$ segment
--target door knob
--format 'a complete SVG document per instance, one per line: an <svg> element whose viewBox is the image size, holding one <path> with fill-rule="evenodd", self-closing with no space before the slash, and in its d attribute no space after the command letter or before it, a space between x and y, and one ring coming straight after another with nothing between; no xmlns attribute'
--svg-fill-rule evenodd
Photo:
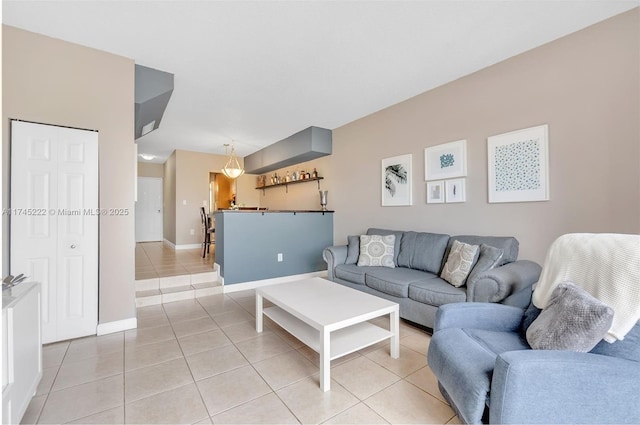
<svg viewBox="0 0 640 425"><path fill-rule="evenodd" d="M75 249L76 247L75 243L74 245L73 243L70 247L71 249Z"/></svg>

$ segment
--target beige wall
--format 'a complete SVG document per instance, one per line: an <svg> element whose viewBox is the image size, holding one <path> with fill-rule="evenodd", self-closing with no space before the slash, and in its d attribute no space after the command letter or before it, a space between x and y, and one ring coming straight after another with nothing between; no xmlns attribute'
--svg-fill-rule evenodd
<svg viewBox="0 0 640 425"><path fill-rule="evenodd" d="M140 177L149 177L164 178L164 165L162 164L152 163L139 161L137 165L138 173L137 175Z"/></svg>
<svg viewBox="0 0 640 425"><path fill-rule="evenodd" d="M3 207L8 206L10 185L8 169L10 139L8 123L11 118L47 124L99 130L99 200L101 208L126 208L132 213L127 216L104 216L100 218L99 255L99 322L104 323L135 317L134 262L134 188L135 184L134 165L134 60L3 25L2 63L3 67L3 135ZM4 231L3 250L8 253L8 232Z"/></svg>
<svg viewBox="0 0 640 425"><path fill-rule="evenodd" d="M174 193L175 217L173 224L175 231L175 245L190 245L202 243L201 226L199 211L205 201L207 210L209 203L209 172L219 173L226 162L226 156L179 150L175 153L175 188ZM255 176L243 175L238 179L239 183L237 187L237 202L251 205L258 201L256 190L247 191L245 181L255 182ZM194 231L194 235L189 234L192 228ZM240 162L242 166L242 158Z"/></svg>
<svg viewBox="0 0 640 425"><path fill-rule="evenodd" d="M570 232L640 232L640 58L639 9L628 12L435 89L339 128L333 131L333 154L326 171L334 183L329 188L329 207L335 210L335 243L344 243L348 234L359 234L371 226L459 234L513 235L520 240L520 258L531 259L542 263L548 246L559 235ZM550 176L550 202L491 204L487 203L487 137L544 123L549 124ZM426 205L423 148L466 138L468 152L467 203ZM380 159L408 153L413 154L413 207L380 207Z"/></svg>
<svg viewBox="0 0 640 425"><path fill-rule="evenodd" d="M164 239L176 245L176 160L176 151L174 151L164 164L163 181L163 235Z"/></svg>
<svg viewBox="0 0 640 425"><path fill-rule="evenodd" d="M280 186L258 191L260 198L260 206L268 207L271 210L321 210L318 184L315 180L314 182L298 183L285 186ZM319 176L324 178L319 183L321 190L328 190L328 203L327 207L330 211L336 208L336 204L334 200L335 191L343 190L343 187L348 186L348 182L343 182L346 184L335 184L335 190L331 182L336 181L335 174L331 169L332 163L336 161L335 148L335 132L334 134L333 151L334 155L314 160L266 173L268 183L271 176L276 173L280 176L286 176L287 171L291 173L296 170L303 170L311 172L315 167ZM256 187L257 182L254 178L253 187Z"/></svg>

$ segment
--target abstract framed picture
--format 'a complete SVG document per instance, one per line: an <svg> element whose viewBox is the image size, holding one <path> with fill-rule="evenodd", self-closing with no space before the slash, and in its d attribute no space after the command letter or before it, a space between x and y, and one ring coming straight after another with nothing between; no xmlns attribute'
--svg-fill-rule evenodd
<svg viewBox="0 0 640 425"><path fill-rule="evenodd" d="M445 181L445 203L461 203L466 201L465 178L461 178L457 179L453 179Z"/></svg>
<svg viewBox="0 0 640 425"><path fill-rule="evenodd" d="M411 172L412 166L412 154L407 154L383 159L381 168L382 206L405 206L412 205L412 176Z"/></svg>
<svg viewBox="0 0 640 425"><path fill-rule="evenodd" d="M549 201L549 175L548 124L488 137L487 141L488 153L488 203Z"/></svg>
<svg viewBox="0 0 640 425"><path fill-rule="evenodd" d="M425 163L425 181L437 180L467 176L466 157L466 140L458 140L460 141L451 142L430 147L424 149Z"/></svg>
<svg viewBox="0 0 640 425"><path fill-rule="evenodd" d="M431 181L427 183L427 204L436 203L445 203L445 181Z"/></svg>

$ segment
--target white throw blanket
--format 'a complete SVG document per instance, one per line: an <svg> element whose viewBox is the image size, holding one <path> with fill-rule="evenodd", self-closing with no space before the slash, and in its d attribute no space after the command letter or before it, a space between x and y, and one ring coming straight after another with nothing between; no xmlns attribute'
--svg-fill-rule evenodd
<svg viewBox="0 0 640 425"><path fill-rule="evenodd" d="M549 248L542 273L533 293L533 302L535 306L542 309L546 307L550 296L557 284L567 281L572 282L612 308L615 312L612 325L604 339L611 343L622 339L640 319L640 235L610 234L568 234L560 237Z"/></svg>

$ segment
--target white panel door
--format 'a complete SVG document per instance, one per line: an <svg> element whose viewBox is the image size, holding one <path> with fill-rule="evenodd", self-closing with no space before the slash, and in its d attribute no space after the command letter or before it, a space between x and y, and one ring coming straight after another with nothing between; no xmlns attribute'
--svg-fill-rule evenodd
<svg viewBox="0 0 640 425"><path fill-rule="evenodd" d="M163 184L161 178L142 177L138 177L137 190L138 197L135 206L135 224L136 242L141 242L162 241L163 237Z"/></svg>
<svg viewBox="0 0 640 425"><path fill-rule="evenodd" d="M44 343L95 334L97 323L98 287L98 132L12 121L11 188L11 274L23 273L42 283L42 334Z"/></svg>

